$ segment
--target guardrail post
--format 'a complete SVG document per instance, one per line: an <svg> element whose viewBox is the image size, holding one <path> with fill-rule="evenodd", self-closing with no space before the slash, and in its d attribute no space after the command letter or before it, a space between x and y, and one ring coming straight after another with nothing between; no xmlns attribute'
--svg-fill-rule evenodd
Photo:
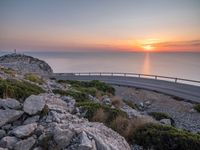
<svg viewBox="0 0 200 150"><path fill-rule="evenodd" d="M140 78L140 74L138 74L139 79Z"/></svg>
<svg viewBox="0 0 200 150"><path fill-rule="evenodd" d="M178 79L176 78L175 78L175 82L176 84Z"/></svg>
<svg viewBox="0 0 200 150"><path fill-rule="evenodd" d="M90 71L89 73L89 77L91 75Z"/></svg>
<svg viewBox="0 0 200 150"><path fill-rule="evenodd" d="M111 73L111 76L113 76L113 73Z"/></svg>
<svg viewBox="0 0 200 150"><path fill-rule="evenodd" d="M157 80L157 76L155 76L156 81Z"/></svg>
<svg viewBox="0 0 200 150"><path fill-rule="evenodd" d="M100 75L101 77L101 72Z"/></svg>
<svg viewBox="0 0 200 150"><path fill-rule="evenodd" d="M126 73L124 73L124 76L126 76Z"/></svg>
<svg viewBox="0 0 200 150"><path fill-rule="evenodd" d="M77 74L80 76L80 73Z"/></svg>

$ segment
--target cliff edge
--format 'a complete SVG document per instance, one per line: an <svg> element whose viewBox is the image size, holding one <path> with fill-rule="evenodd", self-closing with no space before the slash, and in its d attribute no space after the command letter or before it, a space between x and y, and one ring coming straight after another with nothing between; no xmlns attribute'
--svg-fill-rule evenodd
<svg viewBox="0 0 200 150"><path fill-rule="evenodd" d="M44 61L33 57L22 54L18 54L14 53L12 54L8 54L0 57L0 65L6 67L6 68L10 68L24 73L31 73L44 74L48 74L53 73L53 71L51 67Z"/></svg>

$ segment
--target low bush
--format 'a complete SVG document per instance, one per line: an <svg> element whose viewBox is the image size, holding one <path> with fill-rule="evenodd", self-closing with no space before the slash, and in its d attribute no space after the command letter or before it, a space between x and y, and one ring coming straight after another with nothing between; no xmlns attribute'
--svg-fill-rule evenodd
<svg viewBox="0 0 200 150"><path fill-rule="evenodd" d="M30 81L33 82L40 84L42 84L44 82L41 78L40 76L33 74L26 74L25 77L25 79Z"/></svg>
<svg viewBox="0 0 200 150"><path fill-rule="evenodd" d="M195 110L200 113L200 104L196 104L194 107Z"/></svg>
<svg viewBox="0 0 200 150"><path fill-rule="evenodd" d="M111 86L103 82L97 81L99 80L95 80L88 82L83 81L67 80L60 80L57 82L62 83L67 83L71 85L73 86L71 87L77 88L81 88L79 87L86 88L91 88L91 87L95 88L100 91L107 93L111 93L113 96L115 93L115 89Z"/></svg>
<svg viewBox="0 0 200 150"><path fill-rule="evenodd" d="M161 112L149 112L151 113L147 113L154 118L159 121L159 120L164 119L172 119L168 114Z"/></svg>
<svg viewBox="0 0 200 150"><path fill-rule="evenodd" d="M84 101L88 100L88 95L85 93L79 91L71 90L65 91L58 89L57 89L53 90L54 95L55 94L59 94L63 96L70 96L74 98L77 102Z"/></svg>
<svg viewBox="0 0 200 150"><path fill-rule="evenodd" d="M124 103L128 105L130 107L134 109L138 109L137 105L134 103L130 101L124 100Z"/></svg>
<svg viewBox="0 0 200 150"><path fill-rule="evenodd" d="M123 105L122 100L118 97L115 96L111 98L111 101L112 105L113 105L118 108L122 106Z"/></svg>
<svg viewBox="0 0 200 150"><path fill-rule="evenodd" d="M12 80L8 80L8 79L6 80L0 79L0 96L1 98L5 98L9 97L10 98L14 98L21 101L25 100L26 98L33 94L36 95L44 92L44 90L40 87L34 84L29 83L24 81Z"/></svg>
<svg viewBox="0 0 200 150"><path fill-rule="evenodd" d="M142 126L141 126L135 130L133 138L135 143L142 146L147 149L164 150L199 150L200 144L200 135L191 133L186 131L180 130L170 126L166 126L157 124L147 124Z"/></svg>
<svg viewBox="0 0 200 150"><path fill-rule="evenodd" d="M8 74L12 76L15 76L16 73L17 72L10 68L0 68L1 72L2 71L6 74Z"/></svg>
<svg viewBox="0 0 200 150"><path fill-rule="evenodd" d="M110 123L118 116L128 117L126 116L128 115L124 112L118 109L112 108L109 107L109 106L98 104L100 103L88 102L78 102L76 105L79 107L81 107L86 110L87 110L86 116L84 117L88 118L89 121L96 121L92 119L96 118L94 117L100 109L102 109L106 116L104 121L101 122L105 123L108 126L110 126Z"/></svg>

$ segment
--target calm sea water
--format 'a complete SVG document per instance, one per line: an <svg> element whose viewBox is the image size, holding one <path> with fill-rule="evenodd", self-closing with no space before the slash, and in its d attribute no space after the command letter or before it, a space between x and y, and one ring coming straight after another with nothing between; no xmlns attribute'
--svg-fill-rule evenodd
<svg viewBox="0 0 200 150"><path fill-rule="evenodd" d="M35 53L37 52L32 53L24 53L32 56L37 57L44 60L53 68L54 72L113 72L129 72L136 73L151 74L167 76L177 77L198 80L200 80L200 53L147 53L125 52L63 52L48 52L50 53L45 52Z"/></svg>

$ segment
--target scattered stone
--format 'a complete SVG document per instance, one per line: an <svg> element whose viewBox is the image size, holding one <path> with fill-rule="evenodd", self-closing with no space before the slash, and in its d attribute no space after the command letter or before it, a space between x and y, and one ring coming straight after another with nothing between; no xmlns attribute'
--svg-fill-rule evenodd
<svg viewBox="0 0 200 150"><path fill-rule="evenodd" d="M23 124L24 124L24 125L38 122L40 117L39 115L35 115L37 116L33 116L31 117L26 119Z"/></svg>
<svg viewBox="0 0 200 150"><path fill-rule="evenodd" d="M11 124L7 124L1 127L3 130L7 130L7 131L11 128Z"/></svg>
<svg viewBox="0 0 200 150"><path fill-rule="evenodd" d="M107 105L111 105L111 102L110 98L106 95L104 95L101 100L103 104Z"/></svg>
<svg viewBox="0 0 200 150"><path fill-rule="evenodd" d="M14 99L9 98L5 99L0 99L0 107L2 107L6 109L8 108L13 109L19 109L21 107L20 103L16 100Z"/></svg>
<svg viewBox="0 0 200 150"><path fill-rule="evenodd" d="M75 133L72 131L68 129L62 129L56 126L54 130L54 136L53 136L55 141L57 144L59 148L63 148L67 147L70 143L71 140Z"/></svg>
<svg viewBox="0 0 200 150"><path fill-rule="evenodd" d="M80 141L79 150L91 150L93 147L92 141L88 138L87 134L83 131L80 136Z"/></svg>
<svg viewBox="0 0 200 150"><path fill-rule="evenodd" d="M37 127L37 123L31 123L33 124L22 125L24 126L19 126L12 131L12 135L13 134L17 137L21 138L29 136L30 134L34 132L34 131Z"/></svg>
<svg viewBox="0 0 200 150"><path fill-rule="evenodd" d="M45 105L45 103L44 96L40 95L36 96L37 95L32 95L26 99L24 103L23 110L30 115L33 115L43 110L43 109Z"/></svg>
<svg viewBox="0 0 200 150"><path fill-rule="evenodd" d="M7 123L13 122L14 121L21 117L21 116L23 113L23 111L11 110L9 109L5 110L1 110L0 108L0 119L1 117L0 122L0 127L6 124Z"/></svg>
<svg viewBox="0 0 200 150"><path fill-rule="evenodd" d="M16 137L8 136L5 137L0 140L0 147L5 148L13 149L14 146L18 141Z"/></svg>
<svg viewBox="0 0 200 150"><path fill-rule="evenodd" d="M170 119L162 119L161 118L160 123L167 125L170 125L171 127L172 123Z"/></svg>
<svg viewBox="0 0 200 150"><path fill-rule="evenodd" d="M24 140L22 140L16 143L14 147L14 150L30 150L35 143L37 141L32 137L30 137Z"/></svg>
<svg viewBox="0 0 200 150"><path fill-rule="evenodd" d="M74 101L76 100L69 96L62 96L61 99L65 101L67 103L68 111L68 112L72 112L74 110L76 101Z"/></svg>
<svg viewBox="0 0 200 150"><path fill-rule="evenodd" d="M0 139L4 137L6 134L6 132L4 130L0 130Z"/></svg>

